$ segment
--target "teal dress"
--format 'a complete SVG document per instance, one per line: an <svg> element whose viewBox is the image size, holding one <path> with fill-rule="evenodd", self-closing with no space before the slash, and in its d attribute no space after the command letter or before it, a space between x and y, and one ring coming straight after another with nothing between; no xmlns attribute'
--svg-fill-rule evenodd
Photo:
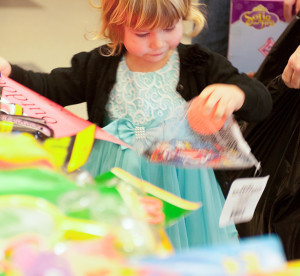
<svg viewBox="0 0 300 276"><path fill-rule="evenodd" d="M119 167L136 176L180 197L191 201L202 202L203 206L186 217L166 229L174 248L178 250L193 247L231 241L238 242L237 232L235 226L220 228L218 224L220 215L225 201L222 192L212 169L193 169L179 168L172 165L163 165L150 162L135 151L119 145L100 140L96 140L90 156L84 168L94 176L104 173L115 167ZM157 71L148 73L131 72L128 68L124 57L121 61L117 71L117 81L111 93L107 106L106 125L103 129L130 145L146 145L149 137L149 130L154 130L173 114L181 110L186 104L185 100L176 91L179 75L179 57L178 52L174 51L166 65Z"/></svg>

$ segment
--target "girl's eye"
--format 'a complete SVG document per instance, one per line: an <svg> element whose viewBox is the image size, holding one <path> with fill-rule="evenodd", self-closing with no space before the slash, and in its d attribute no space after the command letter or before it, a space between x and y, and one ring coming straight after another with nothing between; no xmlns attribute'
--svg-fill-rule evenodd
<svg viewBox="0 0 300 276"><path fill-rule="evenodd" d="M150 33L136 33L135 35L139 37L145 37Z"/></svg>
<svg viewBox="0 0 300 276"><path fill-rule="evenodd" d="M164 29L164 31L169 32L174 30L175 28L175 26L174 26Z"/></svg>

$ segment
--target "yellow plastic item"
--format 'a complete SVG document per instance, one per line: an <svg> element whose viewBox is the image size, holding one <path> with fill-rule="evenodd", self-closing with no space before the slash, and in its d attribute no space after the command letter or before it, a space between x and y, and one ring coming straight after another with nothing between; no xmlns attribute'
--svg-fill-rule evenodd
<svg viewBox="0 0 300 276"><path fill-rule="evenodd" d="M54 168L55 164L53 156L43 148L41 144L38 143L32 135L25 133L20 134L0 133L0 169L7 169L29 167L45 167Z"/></svg>
<svg viewBox="0 0 300 276"><path fill-rule="evenodd" d="M86 163L94 143L94 139L96 127L94 124L88 127L76 135L74 144L70 160L68 166L68 172L71 172L79 168Z"/></svg>

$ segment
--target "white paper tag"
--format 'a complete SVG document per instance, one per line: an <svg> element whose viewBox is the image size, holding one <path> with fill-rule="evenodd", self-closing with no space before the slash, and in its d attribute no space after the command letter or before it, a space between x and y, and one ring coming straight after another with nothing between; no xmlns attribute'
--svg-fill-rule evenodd
<svg viewBox="0 0 300 276"><path fill-rule="evenodd" d="M219 227L224 227L230 224L236 224L249 221L252 219L255 209L262 194L266 186L269 176L264 177L246 178L236 179L232 184L230 189L222 211L219 222Z"/></svg>

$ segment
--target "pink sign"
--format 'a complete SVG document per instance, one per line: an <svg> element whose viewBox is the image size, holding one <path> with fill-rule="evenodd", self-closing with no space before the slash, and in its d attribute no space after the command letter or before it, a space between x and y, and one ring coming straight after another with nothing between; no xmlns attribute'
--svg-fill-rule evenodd
<svg viewBox="0 0 300 276"><path fill-rule="evenodd" d="M16 104L22 107L24 112L27 116L44 119L49 127L53 129L55 138L61 138L75 135L92 124L92 123L79 117L52 101L42 96L37 93L5 76L1 76L0 81L0 87L3 87L2 96L4 98L10 103ZM108 133L98 126L96 129L95 138L126 146L130 148L127 144Z"/></svg>

